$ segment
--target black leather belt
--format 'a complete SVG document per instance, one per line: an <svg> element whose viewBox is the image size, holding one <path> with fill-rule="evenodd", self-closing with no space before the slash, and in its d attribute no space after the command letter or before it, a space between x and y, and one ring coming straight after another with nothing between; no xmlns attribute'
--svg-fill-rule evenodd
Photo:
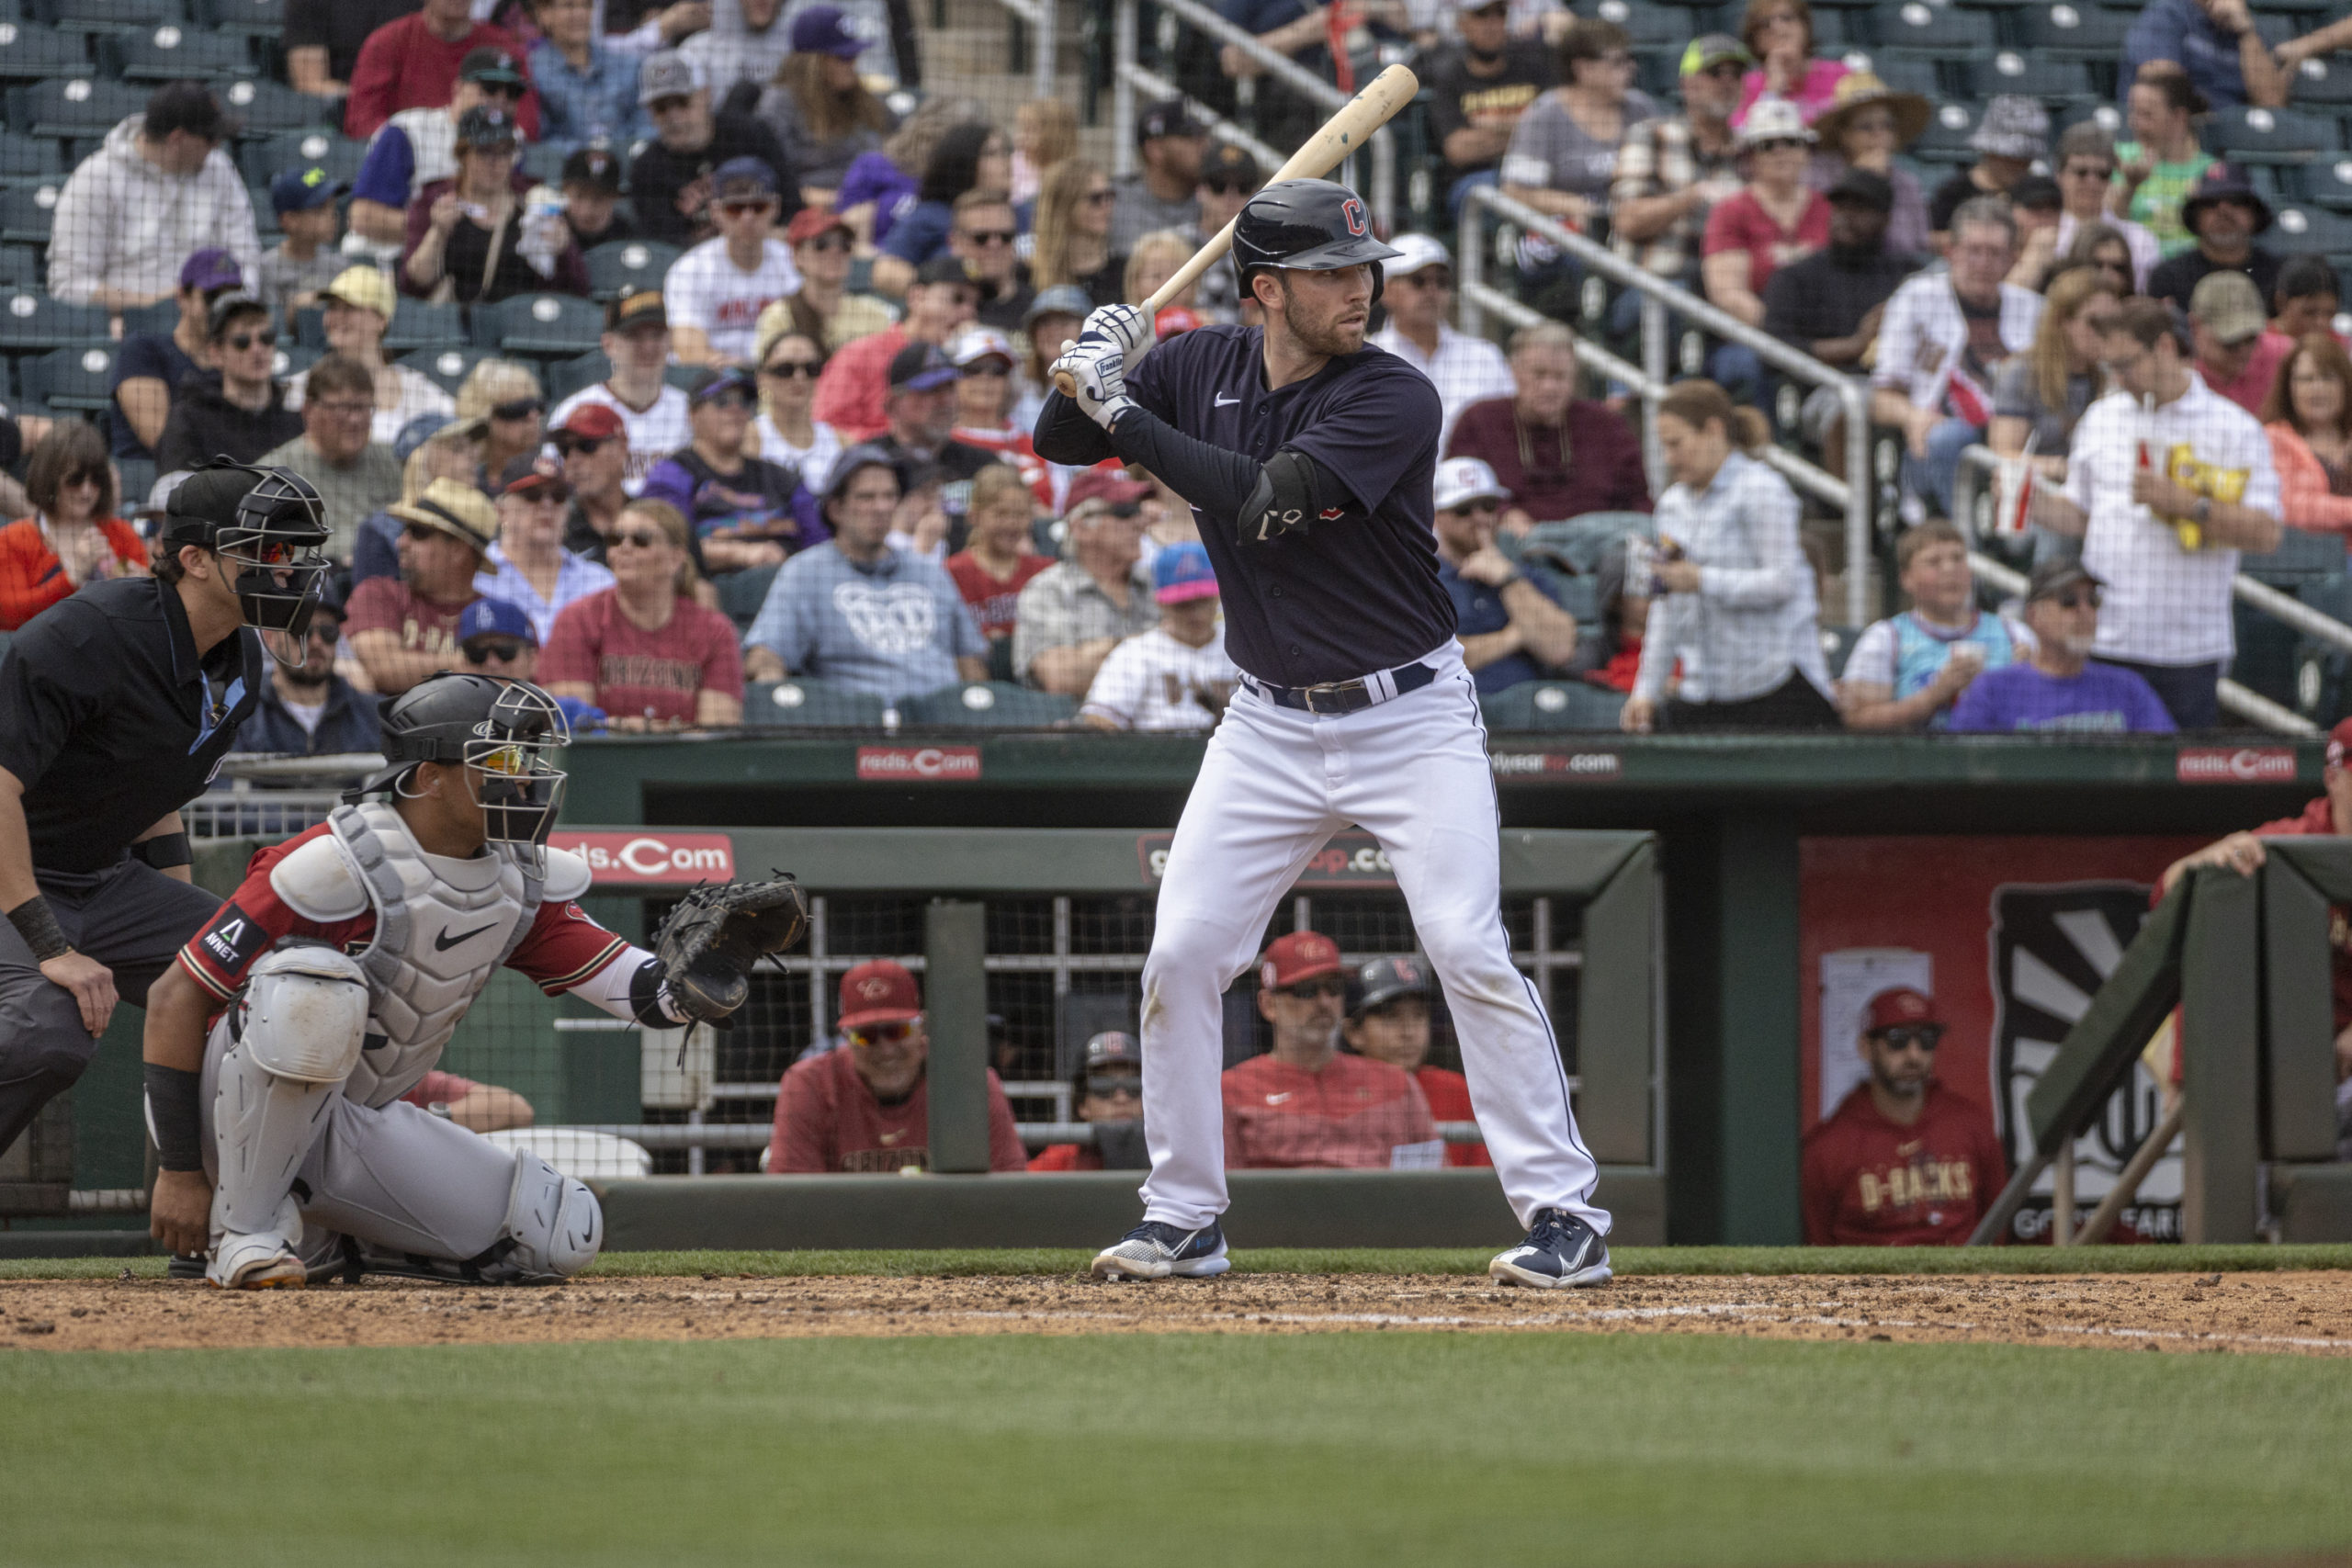
<svg viewBox="0 0 2352 1568"><path fill-rule="evenodd" d="M1436 668L1418 661L1365 678L1304 687L1283 687L1252 679L1254 688L1276 705L1320 716L1351 714L1427 686L1436 678Z"/></svg>

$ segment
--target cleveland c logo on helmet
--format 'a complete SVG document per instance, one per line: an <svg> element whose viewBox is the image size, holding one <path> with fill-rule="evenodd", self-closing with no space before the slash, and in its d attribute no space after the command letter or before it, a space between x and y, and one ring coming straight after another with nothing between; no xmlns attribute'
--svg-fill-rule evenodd
<svg viewBox="0 0 2352 1568"><path fill-rule="evenodd" d="M1369 232L1369 225L1363 204L1359 198L1351 196L1340 204L1340 212L1351 235L1361 237Z"/></svg>

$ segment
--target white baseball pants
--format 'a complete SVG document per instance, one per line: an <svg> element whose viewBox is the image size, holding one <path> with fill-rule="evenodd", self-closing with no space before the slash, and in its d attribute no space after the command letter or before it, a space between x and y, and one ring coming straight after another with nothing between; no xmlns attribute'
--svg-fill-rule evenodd
<svg viewBox="0 0 2352 1568"><path fill-rule="evenodd" d="M1476 691L1454 642L1429 657L1440 673L1427 687L1345 716L1319 717L1274 705L1244 683L1212 739L1169 852L1144 978L1141 1022L1145 1118L1152 1170L1142 1189L1147 1219L1193 1230L1221 1214L1229 1204L1224 1169L1222 993L1254 963L1268 921L1310 857L1351 822L1372 834L1388 856L1455 1021L1476 1116L1512 1209L1524 1226L1539 1208L1564 1208L1606 1235L1610 1215L1591 1204L1598 1168L1575 1130L1565 1068L1534 986L1512 965L1500 910L1498 805Z"/></svg>

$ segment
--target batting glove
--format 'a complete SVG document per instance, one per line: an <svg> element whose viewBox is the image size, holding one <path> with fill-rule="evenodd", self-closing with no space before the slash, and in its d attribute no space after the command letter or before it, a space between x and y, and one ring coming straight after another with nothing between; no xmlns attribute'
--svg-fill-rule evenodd
<svg viewBox="0 0 2352 1568"><path fill-rule="evenodd" d="M1105 339L1116 344L1122 351L1125 368L1131 370L1154 344L1156 336L1153 318L1136 306L1121 303L1096 308L1085 320L1078 341L1081 344Z"/></svg>
<svg viewBox="0 0 2352 1568"><path fill-rule="evenodd" d="M1124 412L1137 407L1125 387L1125 358L1119 344L1105 336L1093 340L1065 344L1064 351L1051 367L1055 373L1069 372L1078 384L1074 400L1089 418L1108 432Z"/></svg>

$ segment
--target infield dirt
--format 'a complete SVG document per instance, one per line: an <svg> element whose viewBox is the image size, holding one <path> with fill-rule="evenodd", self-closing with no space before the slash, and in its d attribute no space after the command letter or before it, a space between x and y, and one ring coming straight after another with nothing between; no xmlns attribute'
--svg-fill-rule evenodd
<svg viewBox="0 0 2352 1568"><path fill-rule="evenodd" d="M227 1293L201 1284L126 1276L113 1280L0 1282L0 1349L84 1350L558 1343L835 1337L1428 1331L1690 1334L1813 1340L2075 1345L2172 1351L2352 1355L2352 1272L1909 1277L1633 1277L1596 1291L1555 1293L1501 1289L1462 1276L1231 1275L1216 1281L1104 1285L1083 1278L594 1278L547 1290L456 1288L405 1280L328 1285L300 1292Z"/></svg>

